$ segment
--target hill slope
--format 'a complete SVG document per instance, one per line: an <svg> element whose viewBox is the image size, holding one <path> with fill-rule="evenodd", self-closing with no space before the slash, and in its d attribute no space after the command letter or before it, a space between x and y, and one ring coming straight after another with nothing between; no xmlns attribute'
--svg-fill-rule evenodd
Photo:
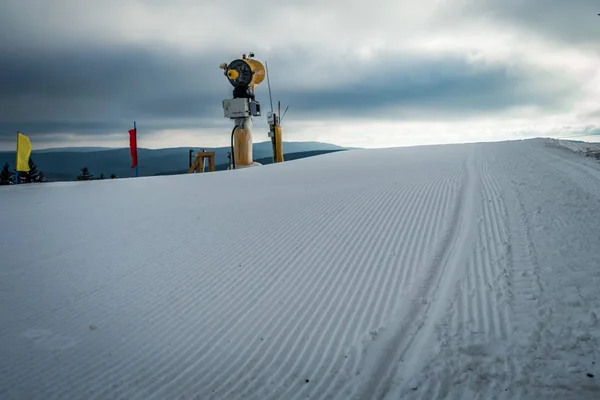
<svg viewBox="0 0 600 400"><path fill-rule="evenodd" d="M546 146L546 140L340 152L282 164L209 174L0 187L2 266L0 270L0 398L164 399L169 398L232 399L420 399L457 398L593 399L600 393L598 359L600 298L598 265L600 198L600 163L567 150Z"/></svg>

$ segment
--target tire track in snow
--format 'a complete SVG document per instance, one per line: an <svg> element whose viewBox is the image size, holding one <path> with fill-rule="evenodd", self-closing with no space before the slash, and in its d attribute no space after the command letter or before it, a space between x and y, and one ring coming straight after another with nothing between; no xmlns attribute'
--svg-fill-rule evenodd
<svg viewBox="0 0 600 400"><path fill-rule="evenodd" d="M422 213L412 212L413 208L418 204L422 204L422 199L428 196L428 192L420 194L415 204L414 198L408 201L411 212L405 213L404 220L395 231L392 250L392 254L401 256L392 268L395 269L394 282L400 279L399 283L395 284L401 295L397 297L389 294L385 305L384 320L378 324L375 322L368 326L386 326L389 317L398 313L396 308L404 303L409 296L408 292L410 288L406 278L417 265L408 264L408 260L412 257L412 251L417 243L414 231L419 229L419 223ZM345 399L352 395L351 388L358 374L361 361L359 347L352 346L347 353L348 363L345 368L338 368L339 373L346 376L337 380L332 379L318 385L311 392L298 392L297 397L302 399L304 395L327 399L341 396ZM439 165L442 167L434 177L444 194L443 205L439 203L436 209L441 216L449 211L453 201L455 186L459 186L454 182L461 178L461 164L454 161L445 165ZM445 224L444 218L435 219L435 229L441 231ZM355 341L363 341L365 337L365 332L355 337ZM432 232L431 240L439 240L438 235ZM370 331L369 335L377 335L378 329ZM439 174L447 174L441 178ZM423 259L418 262L423 263Z"/></svg>
<svg viewBox="0 0 600 400"><path fill-rule="evenodd" d="M149 341L137 342L138 329L117 339L112 352L123 352L113 364L103 356L99 363L83 361L90 351L75 352L83 367L70 379L57 375L57 382L75 382L46 394L63 398L75 393L89 393L89 398L178 398L182 396L202 398L224 398L291 398L333 396L356 383L344 379L344 374L359 371L361 361L357 341L367 340L370 331L379 339L389 331L390 321L397 321L398 311L411 297L417 310L413 315L423 317L421 332L431 336L444 300L452 285L448 282L450 266L459 270L457 250L467 241L459 224L468 224L470 191L474 170L468 170L466 189L463 165L452 157L431 161L438 169L420 175L422 180L405 179L409 184L391 188L390 179L367 189L349 190L306 204L293 204L294 215L290 216L287 206L275 207L265 222L265 213L245 218L243 222L267 233L254 236L228 228L215 240L200 227L178 244L175 239L152 244L165 250L154 252L152 275L144 277L156 293L151 294L133 279L143 277L149 258L134 256L133 276L110 280L131 291L122 296L143 297L148 304L138 309L133 301L130 310L103 309L104 318L120 323L133 314L148 328L156 327L156 335ZM209 252L202 262L178 252L183 246ZM217 223L232 226L245 212L235 212ZM297 246L286 254L278 247L283 240L298 242ZM448 271L431 258L433 252L447 260ZM343 219L347 207L360 209L355 218ZM245 243L237 254L227 250L227 246L236 242ZM297 213L306 218L290 226L285 218L297 217ZM434 395L444 393L446 382L429 391ZM413 344L421 348L426 345L426 339L414 338ZM300 237L300 232L310 226L314 235ZM433 302L435 277L441 290ZM242 256L247 254L243 268L236 267ZM352 247L343 247L341 236ZM133 325L122 324L123 332ZM179 289L187 295L178 299ZM495 319L492 327L502 327ZM310 385L304 383L304 378L310 378ZM324 268L310 267L324 263ZM483 326L493 331L489 322ZM428 291L416 293L420 287ZM253 246L261 246L260 253Z"/></svg>
<svg viewBox="0 0 600 400"><path fill-rule="evenodd" d="M286 333L289 337L291 334L293 338L298 338L303 335L299 335L296 331L298 326L302 324L304 318L306 318L307 313L314 312L314 309L309 309L303 308L305 315L296 320L292 319L287 322L290 324L294 321L294 326L290 326ZM320 247L326 254L328 250L328 241L322 239L315 248L311 256L320 258L319 254L315 254ZM353 219L349 219L348 222L359 225L363 225L366 221L367 216L363 215L362 218L366 220L364 221ZM314 276L307 270L302 271L302 268L295 269L300 273L306 274L309 276ZM369 200L376 203L378 198L373 198L369 193ZM311 259L304 259L302 261L311 266ZM306 287L320 287L322 286L311 284L307 284ZM247 346L247 344L242 341L238 341L240 346ZM273 324L273 328L281 329L281 326L277 326L277 324ZM329 271L330 277L333 273L331 268L324 271ZM269 342L271 346L275 345L274 340L270 340ZM270 311L266 310L263 315L270 315ZM309 294L307 297L314 298L319 298ZM344 229L337 229L338 227L335 228L343 233ZM316 280L320 279L317 273ZM284 295L283 293L275 295L278 296ZM282 344L287 346L287 342ZM295 297L291 296L292 301ZM247 355L243 358L248 359ZM300 287L303 285L299 285L295 287ZM358 273L358 271L354 271L354 273ZM299 299L303 299L302 295ZM324 280L329 281L329 278ZM338 250L342 251L339 247ZM369 207L369 204L365 205ZM331 252L327 253L331 255ZM273 338L276 340L279 338ZM283 345L281 349L284 349ZM214 369L218 369L213 366Z"/></svg>
<svg viewBox="0 0 600 400"><path fill-rule="evenodd" d="M442 220L434 218L440 213L449 208L450 204L450 189L454 176L445 171L446 175L440 174L433 180L433 184L427 188L426 192L421 195L432 200L417 213L413 212L413 207L421 203L409 203L395 209L389 208L396 215L401 215L407 213L417 215L416 221L417 225L423 214L432 217L425 220L425 224L421 225L421 229L432 233L426 242L420 237L420 247L427 249L432 247L437 237L433 234L436 226L440 224ZM336 381L327 377L335 375L334 370L338 367L331 363L325 363L326 359L322 357L320 364L314 369L320 380L317 385L309 390L297 391L294 397L286 392L282 393L283 398L299 399L309 396L326 398L331 396L330 391ZM368 323L358 326L358 332L370 331L376 333L383 324L387 313L389 301L395 292L391 290L380 291L376 301L370 301L366 310L373 310ZM392 239L395 235L388 235L386 241L374 253L380 259L395 243ZM412 231L413 226L399 226L394 230L391 225L387 232ZM388 275L393 271L396 278L401 268L387 264ZM334 354L341 354L343 349L339 347L346 340L340 340ZM308 368L305 368L304 373L309 373ZM325 372L319 372L321 368L325 368ZM313 357L321 352L315 351ZM387 299L383 298L383 294L387 294ZM419 259L424 256L422 251ZM409 204L412 208L406 209ZM372 292L373 296L377 292ZM338 336L334 332L334 337ZM381 306L382 302L385 306ZM329 364L327 368L325 364Z"/></svg>
<svg viewBox="0 0 600 400"><path fill-rule="evenodd" d="M471 316L473 320L461 320L462 332L455 331L460 340L459 347L455 350L462 354L463 363L455 374L465 376L477 389L479 394L485 398L495 398L499 395L505 395L505 388L498 388L496 382L510 382L505 377L513 375L514 369L511 359L496 351L496 347L505 348L511 337L511 323L508 306L507 276L508 256L508 215L500 185L491 167L495 158L495 154L485 154L480 160L480 169L482 186L481 195L481 216L479 222L479 230L478 241L467 268L466 291L469 295L465 298L461 293L459 298L467 308L466 314Z"/></svg>
<svg viewBox="0 0 600 400"><path fill-rule="evenodd" d="M477 178L474 172L472 147L468 147L469 153L465 161L465 174L460 186L459 196L453 211L449 229L441 247L435 253L417 296L413 298L411 307L407 307L407 313L401 320L400 328L390 332L391 336L382 343L384 347L370 354L370 361L375 364L366 383L355 398L384 398L390 389L399 364L404 361L410 368L419 371L424 349L435 329L435 325L444 309L449 290L453 287L455 275L465 261L464 252L471 249L471 223L468 210L476 210L472 194L477 186ZM406 391L406 379L400 385L400 392ZM416 371L405 371L410 375Z"/></svg>
<svg viewBox="0 0 600 400"><path fill-rule="evenodd" d="M318 296L310 295L304 297L298 308L304 310L292 329L289 329L285 337L278 337L271 341L271 345L262 351L262 356L256 363L260 363L272 355L271 360L277 360L281 363L277 369L288 372L288 376L267 380L267 374L261 374L253 379L259 380L262 376L266 381L262 386L269 386L278 383L283 386L289 383L289 374L293 372L296 364L308 354L312 343L320 339L312 335L303 345L302 340L309 336L315 326L319 326L323 323L326 316L339 315L343 302L331 302L329 293L321 292ZM337 287L338 293L343 287L344 291L342 298L350 298L346 304L346 308L358 298L362 298L376 275L371 273L372 268L354 268L350 281L343 285L334 285L344 276L343 267L351 262L349 255L354 256L358 254L359 263L369 253L366 248L368 241L360 240L362 235L350 235L350 240L354 243L351 247L355 251L346 253L346 257L337 257L338 262L330 259L329 277L322 282L321 290L326 290L330 287ZM352 226L341 228L348 232L361 232L368 237L376 234L383 228L381 224L383 215L379 214L372 215L365 213L362 219L352 221ZM385 189L381 198L371 198L370 203L365 207L383 209L389 208L393 200L393 191ZM230 387L230 391L223 394L227 398L229 393L238 389L238 385L247 385L243 375L248 373L242 368L237 373L243 376L231 375L226 381L222 382L222 386ZM352 287L358 286L359 281L365 283L356 291L351 291ZM326 330L319 332L320 337L328 337ZM263 370L273 370L270 362ZM358 228L360 226L367 228L366 233ZM285 350L287 354L282 362L281 359ZM276 349L273 355L271 351L272 347ZM239 396L244 397L243 391ZM314 310L321 310L318 314ZM281 343L277 349L277 342ZM331 307L337 307L334 311ZM295 339L293 343L288 342Z"/></svg>
<svg viewBox="0 0 600 400"><path fill-rule="evenodd" d="M498 387L496 382L510 382L515 370L512 360L501 349L506 348L511 336L511 325L508 304L507 278L508 230L507 222L508 217L499 182L491 168L495 155L483 153L478 159L476 171L481 179L481 189L471 194L481 207L470 215L479 222L473 229L477 234L462 277L456 277L461 280L455 287L454 297L445 310L447 314L446 323L439 326L437 331L440 350L428 358L426 366L410 386L419 390L411 391L408 386L393 395L424 400L464 397L465 385L476 392L480 398L511 398L505 387Z"/></svg>
<svg viewBox="0 0 600 400"><path fill-rule="evenodd" d="M417 191L413 191L419 194L422 192L418 190L415 190ZM357 284L360 284L358 281ZM364 231L362 234L364 235ZM264 371L264 368L260 368L263 369ZM354 335L356 335L355 332ZM249 371L250 373L252 372L250 371ZM342 231L344 230L343 228ZM348 332L347 330L346 332ZM360 225L360 224L359 223L359 225ZM367 234L367 236L368 236L368 235ZM356 268L355 267L355 269L356 269ZM313 349L313 351L314 351L314 350ZM275 356L275 358L276 358L276 357ZM277 374L276 373L276 375L277 375ZM304 385L303 384L303 386L304 386Z"/></svg>
<svg viewBox="0 0 600 400"><path fill-rule="evenodd" d="M330 319L316 347L312 349L309 360L297 359L295 364L290 368L290 372L303 365L300 376L315 376L317 385L327 382L333 368L335 364L323 357L324 354L343 355L341 346L347 342L349 336L356 336L358 332L365 330L367 326L372 326L372 322L366 322L370 314L372 321L376 314L375 310L382 310L381 301L374 302L375 295L395 293L389 290L380 290L380 285L387 282L388 288L392 282L389 278L394 269L382 263L382 257L389 249L391 234L385 240L381 240L375 248L370 253L369 259L365 263L361 260L358 264L373 265L377 266L384 281L373 286L379 290L374 290L371 284L366 285L372 288L365 301L363 296L360 301L348 302L344 314L350 313L352 304L358 303L357 307L362 307L363 313L354 313L349 325L339 324L331 331L335 319ZM381 232L394 232L393 226L397 226L397 222L405 213L410 202L403 202L400 207L390 205L386 223L381 226ZM298 392L296 387L292 385L283 385L289 388L281 394L281 398L287 398L306 397L302 392ZM322 348L321 343L325 337L329 338L327 348ZM295 391L298 396L292 397L290 391ZM321 358L315 368L313 364L317 362L316 358ZM289 379L289 375L283 378L285 382ZM310 391L319 393L319 388ZM336 349L332 351L331 347L335 345ZM382 213L382 219L387 218Z"/></svg>
<svg viewBox="0 0 600 400"><path fill-rule="evenodd" d="M513 310L516 315L524 316L528 321L532 311L532 305L538 304L538 295L541 291L541 286L539 280L539 268L537 263L537 259L527 224L523 206L518 197L516 200L519 204L518 213L511 215L511 226L515 228L511 230L510 247L511 257L509 261L512 275L510 280L512 287L508 290L512 297Z"/></svg>
<svg viewBox="0 0 600 400"><path fill-rule="evenodd" d="M283 368L289 372L282 377L274 376L267 384L275 385L277 381L283 381L283 387L297 391L298 387L291 384L298 378L293 378L294 373L303 376L309 375L318 379L312 379L317 383L325 381L325 377L329 376L335 362L324 358L322 354L335 354L338 359L342 359L343 349L340 347L350 335L356 336L358 332L366 331L369 326L366 322L367 315L374 315L373 310L382 308L372 301L377 293L384 293L380 290L372 290L361 293L354 293L352 301L342 301L347 306L340 314L346 315L352 312L352 308L358 308L363 310L363 314L353 313L353 317L349 324L337 324L334 329L331 325L337 320L330 317L329 312L323 313L322 318L315 326L323 325L326 314L330 318L325 330L317 337L313 338L306 346L310 346L310 351L303 352L300 356L295 359L295 363L289 367ZM370 223L378 227L377 232L392 231L389 216L399 216L406 213L397 211L397 204L405 206L415 204L415 200L404 202L396 202L387 206L381 205L378 211L385 222L378 222L379 218L371 218ZM363 264L367 267L373 264L378 265L372 257L379 257L386 252L385 240L379 242L379 246L375 249L369 249L365 248L358 251L362 255L358 262L358 266ZM416 188L410 191L417 193L419 197L415 199L417 204L440 182L432 181L423 191ZM306 385L302 385L297 395L302 398ZM391 269L381 267L379 275L384 271L389 275ZM282 396L288 399L287 392L277 393L276 397ZM355 231L351 234L364 235L364 232ZM364 297L368 294L369 298L366 306ZM302 365L306 366L299 372L295 371ZM380 286L371 284L370 280L365 286ZM417 222L420 216L416 215L413 221ZM370 255L369 260L364 260L365 255ZM364 239L363 244L368 245L368 241ZM347 298L348 292L340 298ZM336 342L336 349L330 349ZM241 392L242 399L246 393ZM369 233L366 238L373 237ZM391 214L386 217L386 211ZM339 308L333 314L340 312ZM415 214L408 212L410 216ZM368 277L374 277L371 273ZM324 338L330 338L326 342ZM325 344L327 348L322 349ZM308 360L304 358L311 356ZM325 371L321 372L322 367ZM352 307L353 303L357 305ZM313 366L317 363L316 368ZM231 391L235 390L235 386Z"/></svg>
<svg viewBox="0 0 600 400"><path fill-rule="evenodd" d="M509 282L508 292L511 311L511 317L513 321L513 335L517 333L533 343L539 340L540 324L532 321L539 321L537 312L540 308L541 294L543 290L540 280L540 274L536 251L531 236L525 210L517 184L513 177L511 182L512 190L507 191L506 201L512 212L509 216L509 224L510 228L508 268ZM520 358L524 355L519 353L519 347L514 347L509 357L513 358ZM521 371L515 367L515 376L522 376ZM533 331L525 331L526 327L534 327Z"/></svg>

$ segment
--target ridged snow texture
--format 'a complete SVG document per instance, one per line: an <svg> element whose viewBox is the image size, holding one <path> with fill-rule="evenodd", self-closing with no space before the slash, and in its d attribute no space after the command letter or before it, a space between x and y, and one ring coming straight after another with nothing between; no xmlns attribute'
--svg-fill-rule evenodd
<svg viewBox="0 0 600 400"><path fill-rule="evenodd" d="M540 139L514 142L348 151L257 168L192 175L0 187L0 398L4 399L327 399L516 399L591 399L600 397L598 361L600 294L600 163Z"/></svg>

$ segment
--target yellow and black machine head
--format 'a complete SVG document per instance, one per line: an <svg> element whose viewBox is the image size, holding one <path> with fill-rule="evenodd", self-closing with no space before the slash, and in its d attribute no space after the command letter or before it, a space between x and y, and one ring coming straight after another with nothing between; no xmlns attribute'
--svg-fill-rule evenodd
<svg viewBox="0 0 600 400"><path fill-rule="evenodd" d="M255 99L254 89L264 80L266 75L265 68L261 62L253 59L254 54L249 52L249 58L244 53L240 59L236 59L229 63L224 63L220 64L220 68L224 70L224 74L233 87L233 99L227 99L223 101L224 116L231 119L240 118L245 118L261 115L260 103Z"/></svg>
<svg viewBox="0 0 600 400"><path fill-rule="evenodd" d="M229 63L230 64L224 63L219 66L224 69L224 73L230 83L234 88L234 98L244 97L248 97L252 98L254 94L254 89L265 79L265 68L262 63L252 58L247 57L244 53L241 59L237 59ZM253 57L253 53L250 53L250 57Z"/></svg>

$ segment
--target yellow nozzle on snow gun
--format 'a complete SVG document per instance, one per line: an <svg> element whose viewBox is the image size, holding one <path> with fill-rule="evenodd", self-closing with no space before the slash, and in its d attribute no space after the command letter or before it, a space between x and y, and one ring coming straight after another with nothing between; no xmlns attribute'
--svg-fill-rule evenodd
<svg viewBox="0 0 600 400"><path fill-rule="evenodd" d="M226 75L228 79L233 80L237 79L239 76L239 72L236 70L232 70L234 69L227 71Z"/></svg>

